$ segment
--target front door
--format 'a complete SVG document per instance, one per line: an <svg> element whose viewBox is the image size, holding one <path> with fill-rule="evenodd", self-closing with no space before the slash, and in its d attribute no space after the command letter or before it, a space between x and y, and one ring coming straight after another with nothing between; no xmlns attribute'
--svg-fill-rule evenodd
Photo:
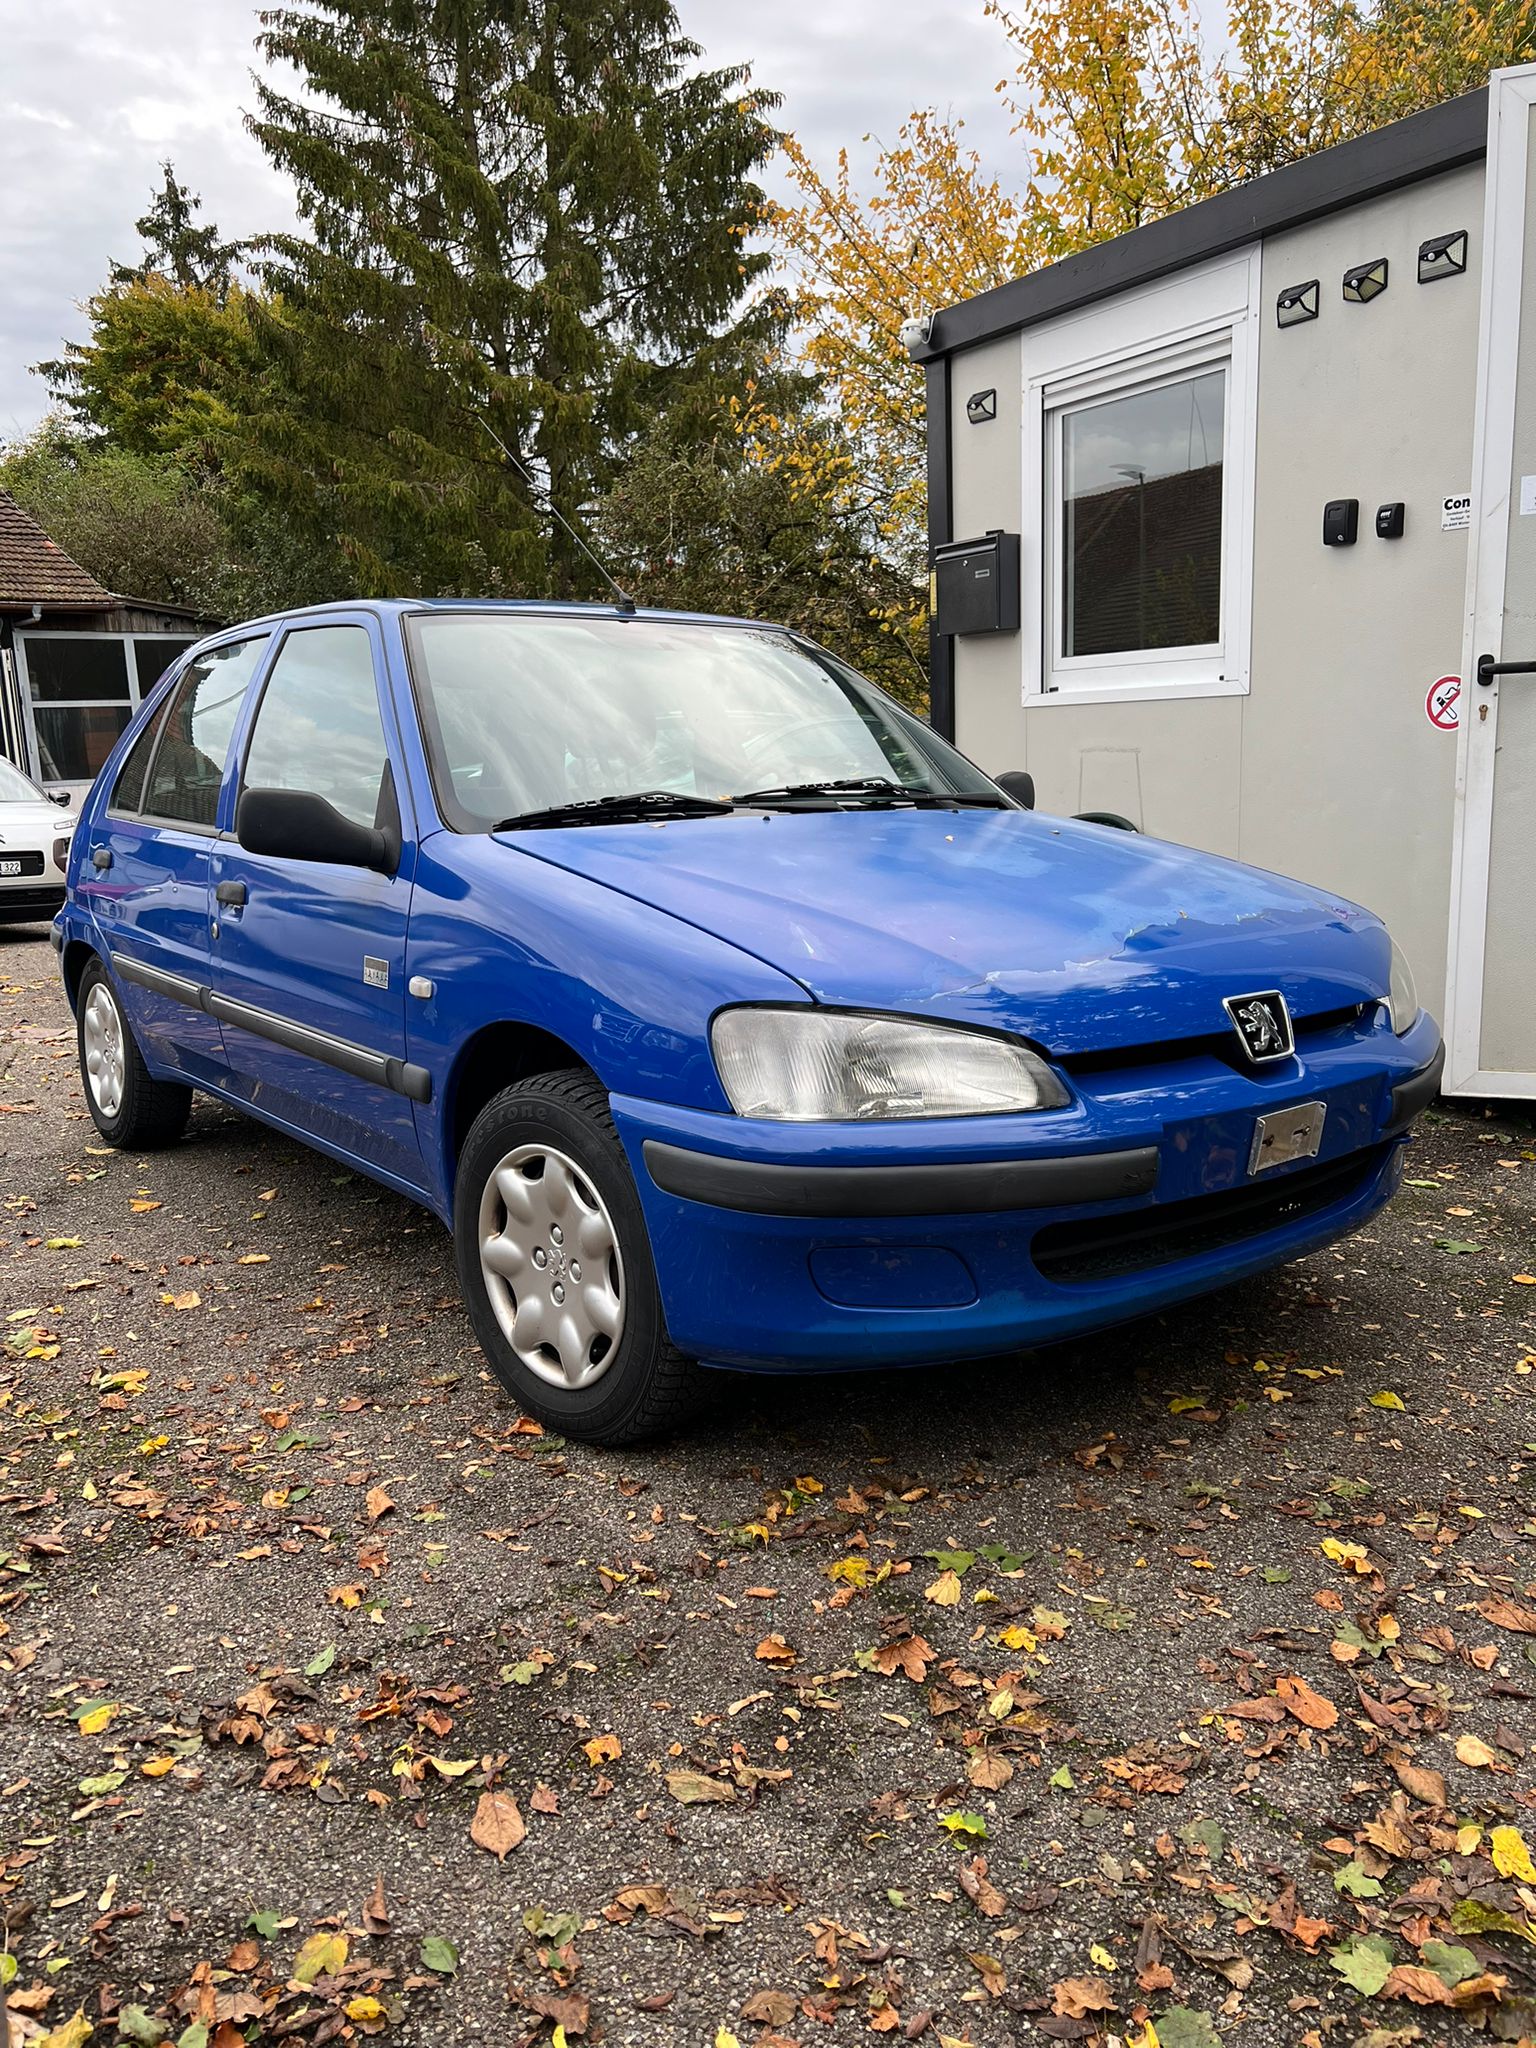
<svg viewBox="0 0 1536 2048"><path fill-rule="evenodd" d="M417 1189L423 1179L405 1056L405 940L415 854L412 821L403 816L401 861L392 876L349 865L249 854L231 835L219 839L213 854L213 924L210 979L237 1093L291 1125ZM245 746L239 789L301 790L320 795L348 820L370 827L394 820L402 805L379 695L381 652L370 620L289 627L261 691Z"/></svg>
<svg viewBox="0 0 1536 2048"><path fill-rule="evenodd" d="M1468 595L1469 633L1464 646L1447 1016L1447 1092L1536 1098L1536 744L1536 65L1493 75L1490 85L1488 192L1483 239L1483 287Z"/></svg>

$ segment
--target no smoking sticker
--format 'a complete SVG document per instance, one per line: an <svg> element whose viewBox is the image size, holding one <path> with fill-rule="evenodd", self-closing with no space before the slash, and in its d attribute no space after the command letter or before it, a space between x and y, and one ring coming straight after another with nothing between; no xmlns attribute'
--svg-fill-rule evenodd
<svg viewBox="0 0 1536 2048"><path fill-rule="evenodd" d="M1459 703L1462 690L1461 677L1454 675L1440 677L1431 686L1425 699L1425 711L1429 721L1437 730L1454 733L1459 727Z"/></svg>

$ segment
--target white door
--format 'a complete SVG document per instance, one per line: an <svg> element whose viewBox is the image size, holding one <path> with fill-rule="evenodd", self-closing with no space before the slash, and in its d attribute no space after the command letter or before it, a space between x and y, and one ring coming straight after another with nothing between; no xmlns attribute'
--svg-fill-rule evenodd
<svg viewBox="0 0 1536 2048"><path fill-rule="evenodd" d="M1472 483L1473 505L1457 780L1446 1028L1449 1093L1536 1097L1536 64L1494 74L1490 82L1488 181L1483 240L1481 326Z"/></svg>

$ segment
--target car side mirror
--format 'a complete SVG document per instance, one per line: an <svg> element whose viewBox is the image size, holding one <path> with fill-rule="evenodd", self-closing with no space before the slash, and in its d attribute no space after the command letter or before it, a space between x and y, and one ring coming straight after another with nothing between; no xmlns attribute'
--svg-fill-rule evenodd
<svg viewBox="0 0 1536 2048"><path fill-rule="evenodd" d="M50 801L62 808L69 808L73 799L72 792L66 789L61 790L51 790L46 793Z"/></svg>
<svg viewBox="0 0 1536 2048"><path fill-rule="evenodd" d="M995 782L1025 810L1035 809L1035 787L1032 775L1025 771L1009 771L994 777Z"/></svg>
<svg viewBox="0 0 1536 2048"><path fill-rule="evenodd" d="M346 818L326 799L314 792L270 789L247 789L241 796L237 811L236 835L243 849L255 854L365 868L389 875L395 873L400 853L399 837L375 827L366 827Z"/></svg>

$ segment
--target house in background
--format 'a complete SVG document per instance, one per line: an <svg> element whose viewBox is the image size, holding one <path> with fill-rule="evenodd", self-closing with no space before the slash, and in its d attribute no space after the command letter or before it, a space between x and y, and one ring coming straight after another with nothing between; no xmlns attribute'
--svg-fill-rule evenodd
<svg viewBox="0 0 1536 2048"><path fill-rule="evenodd" d="M1536 64L1495 73L1488 87L1296 163L912 324L911 353L926 365L934 723L991 772L1028 771L1045 812L1116 814L1143 832L1298 876L1378 911L1408 951L1422 1000L1445 1024L1447 1093L1536 1098Z"/></svg>
<svg viewBox="0 0 1536 2048"><path fill-rule="evenodd" d="M7 492L0 491L0 753L47 788L87 789L142 698L177 657L216 623L181 607L136 602L110 593L59 547Z"/></svg>

